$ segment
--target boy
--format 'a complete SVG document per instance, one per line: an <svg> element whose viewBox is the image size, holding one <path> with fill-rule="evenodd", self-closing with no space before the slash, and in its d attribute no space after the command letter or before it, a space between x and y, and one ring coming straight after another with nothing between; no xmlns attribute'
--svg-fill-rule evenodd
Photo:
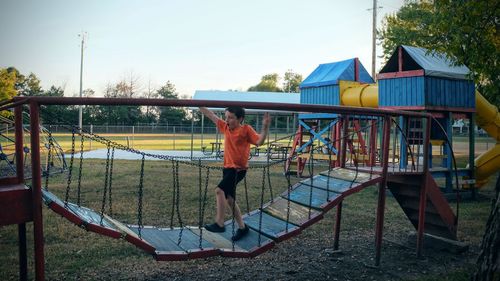
<svg viewBox="0 0 500 281"><path fill-rule="evenodd" d="M235 201L235 195L236 185L245 177L248 166L248 161L250 150L250 144L259 146L263 144L267 137L270 121L269 113L265 113L262 123L262 131L258 135L251 126L242 124L245 116L245 110L240 107L228 107L225 111L225 121L218 117L211 111L204 107L200 107L200 111L211 120L215 123L220 132L224 134L224 161L223 178L215 189L216 199L216 217L214 223L205 225L205 229L212 232L225 232L224 220L225 210L227 206L230 210L234 208L234 217L239 227L232 239L234 241L241 240L249 231L248 227L243 221L241 213L238 205Z"/></svg>

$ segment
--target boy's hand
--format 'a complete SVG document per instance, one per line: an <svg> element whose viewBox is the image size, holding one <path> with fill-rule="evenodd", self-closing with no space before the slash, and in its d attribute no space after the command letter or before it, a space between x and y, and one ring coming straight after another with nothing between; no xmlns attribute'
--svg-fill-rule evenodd
<svg viewBox="0 0 500 281"><path fill-rule="evenodd" d="M271 120L270 114L267 111L265 114L264 112L263 121L263 127L264 125L267 129L269 127Z"/></svg>

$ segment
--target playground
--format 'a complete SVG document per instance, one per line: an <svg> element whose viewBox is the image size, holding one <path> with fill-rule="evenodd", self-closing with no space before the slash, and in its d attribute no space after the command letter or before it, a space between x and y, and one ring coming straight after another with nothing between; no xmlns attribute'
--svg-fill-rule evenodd
<svg viewBox="0 0 500 281"><path fill-rule="evenodd" d="M200 99L187 100L95 99L37 97L15 99L2 104L2 108L12 108L15 115L15 135L5 137L3 160L4 170L11 170L0 179L0 199L4 209L13 209L1 215L3 250L1 264L20 264L2 271L2 279L27 278L27 268L35 267L29 278L101 280L118 279L161 280L165 279L220 280L240 279L273 280L399 280L403 279L438 280L444 275L450 280L467 280L474 267L494 194L495 178L499 168L498 110L476 92L464 66L450 66L441 56L430 56L421 48L400 46L379 74L377 85L356 58L320 65L302 82L300 104L253 101L228 101ZM240 241L231 241L236 222L228 211L225 231L219 234L206 231L202 226L214 217L213 187L217 185L222 168L223 147L218 136L199 142L185 137L170 150L154 150L173 140L139 141L127 139L126 143L69 125L63 138L40 126L39 112L46 105L75 105L80 104L113 106L130 104L166 106L224 108L228 106L242 106L253 110L294 112L298 114L297 130L291 135L270 138L259 148L251 148L249 173L238 187L238 201L251 232ZM473 130L454 140L452 125L455 119L475 120L498 144L490 144L490 139L477 139ZM29 109L29 130L22 124L23 106Z"/></svg>
<svg viewBox="0 0 500 281"><path fill-rule="evenodd" d="M342 228L340 246L341 252L333 252L333 234L335 211L330 212L325 218L301 233L298 237L284 241L269 251L251 259L236 259L217 257L184 261L156 262L151 256L121 240L107 238L77 227L51 211L44 209L46 276L47 280L119 280L123 279L148 280L231 280L235 278L261 280L365 280L399 280L403 279L434 280L439 276L458 270L451 280L467 280L466 275L475 262L491 202L493 182L481 189L481 198L473 202L464 202L460 205L461 213L458 236L471 245L467 252L459 254L430 249L426 250L423 259L416 258L414 247L407 243L407 234L414 229L393 197L387 198L385 231L383 245L383 267L374 269L373 227L375 223L376 195L375 187L369 188L345 200L343 210L344 222ZM9 254L2 257L2 263L16 265L18 260L16 227L4 227L1 232L2 250ZM161 202L157 202L162 208L153 212L147 212L148 219L169 221L169 198ZM121 160L117 166L126 171L129 175L120 180L117 184L129 181L136 181L137 163ZM119 198L126 194L135 192L135 188L128 188L112 202L114 207L135 210L135 202L128 204ZM16 266L10 266L0 274L2 280L16 280L18 275ZM249 174L248 178L253 196L259 195L260 180L253 174ZM193 186L193 193L198 194L196 176L183 170L189 176L183 186ZM185 220L197 221L197 209L192 210L192 217L184 217ZM91 165L104 168L106 162L95 160ZM281 178L281 167L277 167L273 177ZM212 212L215 203L210 200L206 210ZM96 189L103 185L101 180L89 193L97 193ZM65 192L65 184L53 191ZM29 265L33 263L31 250L28 255ZM151 161L159 172L159 161ZM28 235L28 245L32 245L33 237ZM101 193L93 198L101 202ZM220 270L221 267L230 268L230 272ZM213 213L207 213L206 217L210 219ZM432 275L435 279L424 279ZM28 224L28 234L32 230ZM121 202L127 206L116 205ZM243 189L237 189L243 194Z"/></svg>

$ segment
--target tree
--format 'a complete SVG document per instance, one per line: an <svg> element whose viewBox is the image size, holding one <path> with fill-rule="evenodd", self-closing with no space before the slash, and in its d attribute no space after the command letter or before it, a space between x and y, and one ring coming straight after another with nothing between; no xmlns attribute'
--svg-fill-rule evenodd
<svg viewBox="0 0 500 281"><path fill-rule="evenodd" d="M466 65L470 70L478 88L488 100L497 106L500 106L500 97L498 87L500 83L500 71L499 60L500 48L498 16L500 12L500 6L497 0L471 1L459 1L438 0L434 1L408 1L396 14L387 16L384 20L383 27L379 33L384 51L384 58L387 60L398 45L413 45L445 53L457 63Z"/></svg>
<svg viewBox="0 0 500 281"><path fill-rule="evenodd" d="M156 91L156 95L165 99L178 99L178 94L176 91L175 85L169 81L168 80L165 84Z"/></svg>
<svg viewBox="0 0 500 281"><path fill-rule="evenodd" d="M106 119L101 121L110 124L114 125L123 124L134 124L141 119L141 112L140 107L136 106L104 106L100 108L102 114L101 115L106 117ZM114 85L108 83L106 87L104 92L104 96L108 98L131 98L134 93L134 85L128 84L123 80Z"/></svg>
<svg viewBox="0 0 500 281"><path fill-rule="evenodd" d="M282 92L282 90L278 85L279 75L276 73L271 73L273 74L269 74L262 76L261 81L257 85L249 87L248 91L267 92Z"/></svg>
<svg viewBox="0 0 500 281"><path fill-rule="evenodd" d="M498 107L500 106L500 96L499 92L500 78L500 32L500 3L496 0L470 1L445 1L441 0L436 2L436 19L435 24L437 29L445 35L442 51L457 59L458 64L463 64L469 67L472 72L479 90L493 103Z"/></svg>
<svg viewBox="0 0 500 281"><path fill-rule="evenodd" d="M395 14L386 16L383 20L383 29L379 33L379 38L382 40L383 56L386 63L398 45L405 45L416 46L431 49L436 45L435 35L437 32L433 30L432 22L434 18L433 4L425 1L419 2L410 2L402 6Z"/></svg>
<svg viewBox="0 0 500 281"><path fill-rule="evenodd" d="M160 113L159 118L159 123L169 123L182 122L186 120L187 113L182 109L171 107L160 107L159 110ZM168 80L165 85L159 88L156 92L157 96L166 99L178 99L178 94L174 85Z"/></svg>
<svg viewBox="0 0 500 281"><path fill-rule="evenodd" d="M82 96L85 97L94 97L95 95L95 91L92 89L90 88L88 88L82 91Z"/></svg>
<svg viewBox="0 0 500 281"><path fill-rule="evenodd" d="M22 96L38 96L44 94L38 78L34 73L30 73L27 77L23 75L14 67L9 67L5 69L0 69L1 74L0 75L3 83L2 87L7 87L1 90L5 91L8 87L10 90L4 93L0 92L0 99L5 97L1 95L6 95L11 98L17 95ZM14 92L12 92L12 79L14 83L13 86Z"/></svg>
<svg viewBox="0 0 500 281"><path fill-rule="evenodd" d="M76 106L51 105L46 105L48 106L43 106L40 114L40 118L47 124L67 123L71 123L71 120L77 120L78 116L78 111ZM64 91L61 87L51 86L48 90L39 95L54 97L64 97Z"/></svg>
<svg viewBox="0 0 500 281"><path fill-rule="evenodd" d="M151 124L156 122L158 118L159 114L158 107L152 106L145 106L144 109L145 113L144 120L142 120L146 123ZM153 89L151 85L151 81L148 82L147 90L143 93L144 97L149 99L158 98L158 92L157 92Z"/></svg>
<svg viewBox="0 0 500 281"><path fill-rule="evenodd" d="M16 96L17 94L17 90L15 89L16 77L14 73L10 72L9 73L7 69L0 69L0 101L4 101L9 100ZM6 117L12 116L12 113L9 111L1 111L0 115Z"/></svg>
<svg viewBox="0 0 500 281"><path fill-rule="evenodd" d="M16 81L16 77L15 73L14 73L2 68L1 70L0 68L0 101L3 101L11 99L17 95L17 91L15 87Z"/></svg>
<svg viewBox="0 0 500 281"><path fill-rule="evenodd" d="M475 281L486 280L499 280L500 276L500 263L498 251L500 244L500 176L499 174L496 184L496 199L492 201L491 211L487 223L485 233L482 240L480 253L476 263L476 271L471 279Z"/></svg>
<svg viewBox="0 0 500 281"><path fill-rule="evenodd" d="M283 90L286 92L298 93L301 91L300 90L299 86L303 79L302 75L295 73L291 70L286 71L284 77Z"/></svg>
<svg viewBox="0 0 500 281"><path fill-rule="evenodd" d="M16 83L15 87L18 92L18 96L39 96L44 94L41 86L40 81L36 75L31 72L27 77L23 75L14 67L10 67L6 70L16 76Z"/></svg>

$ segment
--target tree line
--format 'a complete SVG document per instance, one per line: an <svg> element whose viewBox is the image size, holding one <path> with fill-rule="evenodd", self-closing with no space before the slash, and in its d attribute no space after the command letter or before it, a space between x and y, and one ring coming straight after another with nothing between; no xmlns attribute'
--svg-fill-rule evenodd
<svg viewBox="0 0 500 281"><path fill-rule="evenodd" d="M82 110L83 118L83 124L104 125L176 124L183 125L190 124L193 117L196 122L201 118L198 113L191 115L186 109L171 107L145 106L99 106L84 106ZM33 73L26 75L22 74L14 67L0 68L0 101L8 100L18 96L41 96L64 97L65 93L63 88L59 86L52 86L47 90L42 89L40 79ZM177 99L181 98L175 86L171 81L166 81L161 87L153 88L149 82L147 86L141 85L138 77L132 74L128 79L123 79L116 83L109 83L105 86L102 95L107 98L146 98ZM287 70L283 79L282 88L279 83L281 77L276 73L264 75L258 84L250 87L247 91L274 92L299 92L299 86L302 81L302 75ZM48 124L75 123L79 115L79 106L61 106L54 105L41 107L41 118L43 122ZM92 89L86 89L82 91L82 97L93 97L97 93ZM2 116L12 116L10 112L3 111Z"/></svg>

